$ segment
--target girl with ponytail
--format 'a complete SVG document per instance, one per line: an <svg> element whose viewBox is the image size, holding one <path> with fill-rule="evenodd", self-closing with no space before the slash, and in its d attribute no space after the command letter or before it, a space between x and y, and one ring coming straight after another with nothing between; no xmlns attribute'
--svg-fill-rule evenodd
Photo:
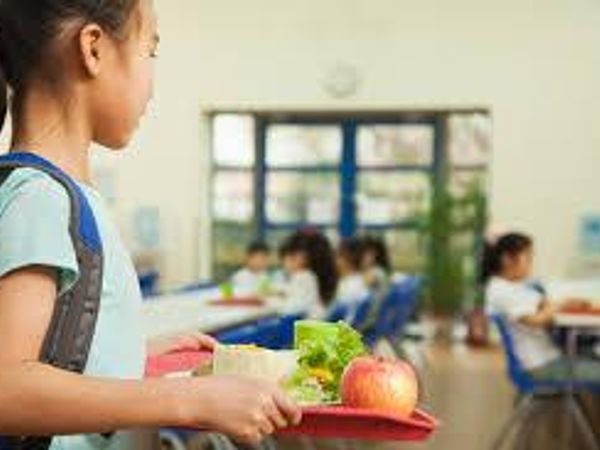
<svg viewBox="0 0 600 450"><path fill-rule="evenodd" d="M311 318L319 318L324 314L325 308L334 298L337 286L337 277L334 252L328 238L316 229L306 229L294 233L287 238L280 249L280 253L286 278L281 288L281 293L285 299L287 313L306 312Z"/></svg>
<svg viewBox="0 0 600 450"><path fill-rule="evenodd" d="M553 320L553 316L559 303L572 307L580 307L587 303L585 300L572 299L561 302L548 299L544 290L531 281L533 264L533 242L530 237L519 233L509 233L499 237L495 242L489 244L485 250L482 272L482 276L486 283L486 300L488 312L504 317L514 340L516 353L524 366L535 378L543 380L562 380L568 375L568 362L551 338L549 333ZM579 380L600 381L600 363L582 355L576 362L576 371Z"/></svg>
<svg viewBox="0 0 600 450"><path fill-rule="evenodd" d="M0 180L0 428L0 448L27 449L21 437L47 436L45 448L68 450L132 449L131 435L123 430L169 426L212 429L253 444L276 429L299 421L299 410L277 387L250 379L219 377L142 381L146 351L140 316L141 299L134 269L103 201L90 181L90 147L95 143L116 151L128 144L151 97L158 35L152 0L0 0L0 80L0 122L4 121L8 98L12 117L11 152L55 167L71 181L90 206L101 238L104 260L101 281L101 300L89 356L83 373L74 373L43 362L39 356L53 316L55 299L70 291L80 278L78 256L69 232L71 204L64 186L46 173L30 167L15 169ZM205 336L192 336L194 346L212 346L215 342ZM151 351L169 351L170 345L155 346Z"/></svg>

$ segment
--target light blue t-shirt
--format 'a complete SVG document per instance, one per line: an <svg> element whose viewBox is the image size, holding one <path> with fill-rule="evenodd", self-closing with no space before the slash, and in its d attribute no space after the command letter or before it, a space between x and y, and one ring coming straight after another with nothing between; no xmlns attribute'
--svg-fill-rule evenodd
<svg viewBox="0 0 600 450"><path fill-rule="evenodd" d="M78 269L76 258L69 231L70 203L68 195L63 186L44 173L28 168L15 170L0 187L0 277L17 269L33 265L42 265L57 268L59 275L59 289L64 292L78 279ZM134 267L100 195L89 186L80 185L92 209L97 222L104 252L104 269L101 304L95 333L85 373L90 376L118 379L137 379L142 378L145 358L145 342L140 316L141 296ZM58 437L53 440L51 450L122 450L131 448L130 433L117 433L109 440L96 435Z"/></svg>

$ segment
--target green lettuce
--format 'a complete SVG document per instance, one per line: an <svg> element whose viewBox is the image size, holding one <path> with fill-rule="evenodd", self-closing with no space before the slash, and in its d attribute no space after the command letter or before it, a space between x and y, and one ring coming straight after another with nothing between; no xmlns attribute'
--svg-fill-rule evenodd
<svg viewBox="0 0 600 450"><path fill-rule="evenodd" d="M295 340L294 345L299 357L299 367L287 382L286 387L292 396L298 401L304 404L332 403L340 400L340 383L344 369L353 359L367 353L360 334L344 322L332 323L313 321L298 321L295 325ZM315 372L327 375L319 377L315 375Z"/></svg>

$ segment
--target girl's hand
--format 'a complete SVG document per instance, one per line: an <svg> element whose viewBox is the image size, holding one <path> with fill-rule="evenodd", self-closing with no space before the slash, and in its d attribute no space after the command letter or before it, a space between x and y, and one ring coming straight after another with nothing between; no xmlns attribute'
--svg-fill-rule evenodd
<svg viewBox="0 0 600 450"><path fill-rule="evenodd" d="M190 351L205 350L212 351L218 343L213 337L199 332L195 333L190 333L165 339L150 341L148 345L148 353L153 356L157 356L165 354L186 351Z"/></svg>
<svg viewBox="0 0 600 450"><path fill-rule="evenodd" d="M213 376L200 379L191 380L192 386L188 386L186 392L181 392L183 408L179 408L183 419L183 426L194 428L207 428L227 435L239 442L252 445L257 444L276 430L290 426L297 425L301 419L301 411L277 385L250 378L223 376Z"/></svg>

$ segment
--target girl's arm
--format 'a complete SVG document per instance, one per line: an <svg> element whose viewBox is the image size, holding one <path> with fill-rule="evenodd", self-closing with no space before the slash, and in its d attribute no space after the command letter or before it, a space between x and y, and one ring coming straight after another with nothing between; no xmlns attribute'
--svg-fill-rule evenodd
<svg viewBox="0 0 600 450"><path fill-rule="evenodd" d="M550 301L545 300L541 302L537 312L535 314L527 315L520 319L520 322L528 326L536 328L544 328L548 327L552 325L555 309Z"/></svg>
<svg viewBox="0 0 600 450"><path fill-rule="evenodd" d="M97 433L120 429L163 426L167 425L213 429L247 442L255 442L275 429L300 420L299 410L274 386L250 379L209 377L204 379L160 380L150 381L125 381L98 379L65 372L37 362L43 340L51 319L56 290L56 272L47 268L30 268L7 275L0 280L0 384L0 435L29 435Z"/></svg>

